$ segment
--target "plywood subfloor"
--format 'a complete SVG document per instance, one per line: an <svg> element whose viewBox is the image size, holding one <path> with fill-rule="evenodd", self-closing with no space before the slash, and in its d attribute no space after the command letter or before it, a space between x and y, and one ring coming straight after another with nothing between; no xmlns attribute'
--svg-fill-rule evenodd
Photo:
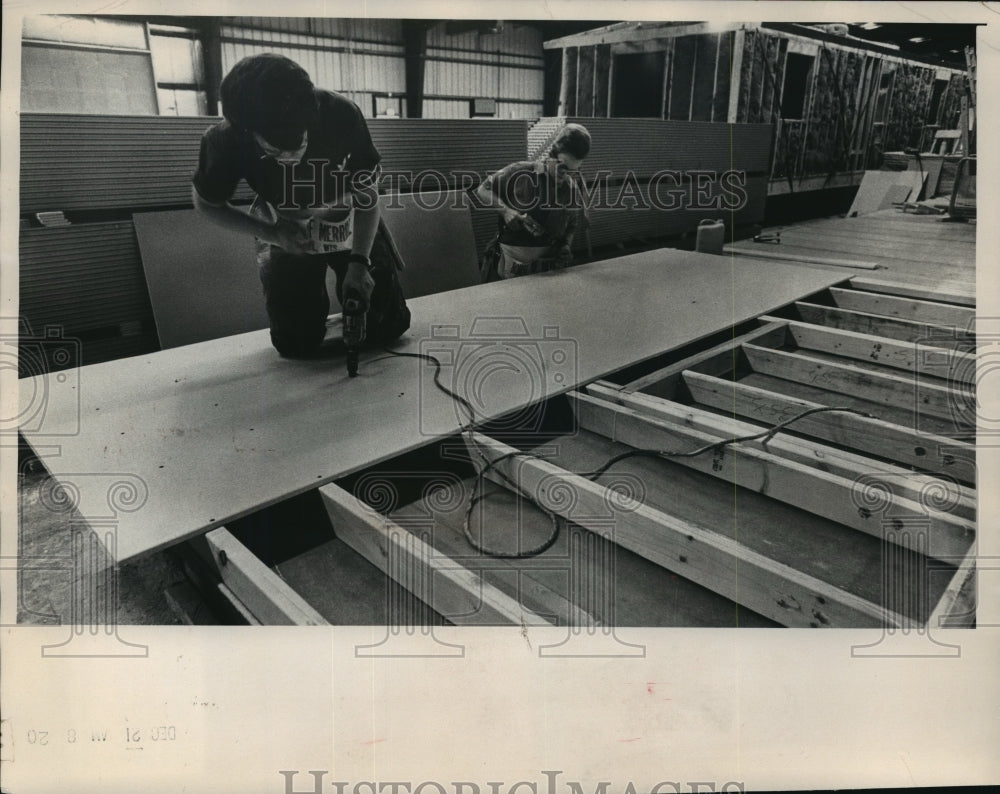
<svg viewBox="0 0 1000 794"><path fill-rule="evenodd" d="M448 395L432 387L433 368L422 360L390 357L376 350L363 356L359 378L348 379L343 359L285 360L272 349L265 330L83 368L64 380L46 375L20 381L21 399L33 422L22 427L23 435L53 475L79 491L78 511L85 520L111 522L115 532L114 556L120 562L168 546L293 495L452 434L469 419ZM690 252L659 250L545 274L428 296L411 301L414 324L397 348L410 353L433 352L445 361L444 380L472 402L479 418L497 417L759 315L841 280L843 275L756 260L752 265ZM41 393L47 397L44 406L31 413Z"/></svg>
<svg viewBox="0 0 1000 794"><path fill-rule="evenodd" d="M857 275L922 287L975 294L976 223L951 222L944 216L906 213L896 209L887 209L854 218L830 218L813 220L781 228L781 243L756 243L749 239L735 243L736 249L829 258L871 261L878 265L875 271L838 268L847 278Z"/></svg>
<svg viewBox="0 0 1000 794"><path fill-rule="evenodd" d="M890 207L894 201L901 202L911 198L915 201L920 192L926 175L918 171L867 171L864 175L862 182L848 213L848 217L867 215Z"/></svg>

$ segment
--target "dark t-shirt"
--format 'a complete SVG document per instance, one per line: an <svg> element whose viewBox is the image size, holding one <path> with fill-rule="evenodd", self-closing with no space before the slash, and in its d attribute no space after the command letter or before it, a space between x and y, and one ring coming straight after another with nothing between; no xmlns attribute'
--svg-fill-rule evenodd
<svg viewBox="0 0 1000 794"><path fill-rule="evenodd" d="M539 161L522 161L513 163L487 177L486 184L507 206L526 214L541 225L546 232L545 236L537 237L522 228L505 227L499 240L504 244L522 246L549 246L563 242L573 234L582 206L582 198L571 178L564 173L556 173L554 159Z"/></svg>
<svg viewBox="0 0 1000 794"><path fill-rule="evenodd" d="M380 160L380 155L373 143L364 118L356 104L338 93L317 89L318 113L307 131L308 143L302 161L294 166L281 164L264 153L252 133L236 129L226 120L206 130L202 138L198 167L192 180L199 194L208 201L217 203L230 199L242 178L262 198L275 207L290 210L301 210L320 204L335 204L349 193L353 179L362 179L376 167Z"/></svg>

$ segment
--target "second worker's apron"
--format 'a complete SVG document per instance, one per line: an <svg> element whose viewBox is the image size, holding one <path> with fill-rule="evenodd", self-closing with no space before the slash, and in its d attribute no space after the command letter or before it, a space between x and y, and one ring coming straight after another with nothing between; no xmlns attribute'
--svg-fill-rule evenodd
<svg viewBox="0 0 1000 794"><path fill-rule="evenodd" d="M497 271L500 278L505 279L546 271L553 268L555 260L550 254L551 246L515 246L500 243L501 255L497 266Z"/></svg>

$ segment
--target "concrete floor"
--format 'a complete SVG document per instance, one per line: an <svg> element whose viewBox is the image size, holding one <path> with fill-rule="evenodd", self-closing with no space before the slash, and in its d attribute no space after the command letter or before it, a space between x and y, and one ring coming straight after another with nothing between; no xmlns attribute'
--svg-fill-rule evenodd
<svg viewBox="0 0 1000 794"><path fill-rule="evenodd" d="M67 625L75 623L172 625L183 622L168 603L165 593L170 588L184 583L185 577L181 564L173 552L161 552L115 568L94 533L80 522L79 515L73 509L65 509L53 492L52 480L41 464L31 456L22 456L18 478L19 517L18 623L29 625Z"/></svg>

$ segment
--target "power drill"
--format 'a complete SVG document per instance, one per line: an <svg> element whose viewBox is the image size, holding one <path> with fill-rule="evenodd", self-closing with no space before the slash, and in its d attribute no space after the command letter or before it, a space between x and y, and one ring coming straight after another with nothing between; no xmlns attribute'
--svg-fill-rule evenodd
<svg viewBox="0 0 1000 794"><path fill-rule="evenodd" d="M343 339L346 349L348 377L356 377L358 370L358 358L360 345L364 342L366 335L366 314L364 310L364 303L359 293L354 289L345 291L342 317L343 327Z"/></svg>

